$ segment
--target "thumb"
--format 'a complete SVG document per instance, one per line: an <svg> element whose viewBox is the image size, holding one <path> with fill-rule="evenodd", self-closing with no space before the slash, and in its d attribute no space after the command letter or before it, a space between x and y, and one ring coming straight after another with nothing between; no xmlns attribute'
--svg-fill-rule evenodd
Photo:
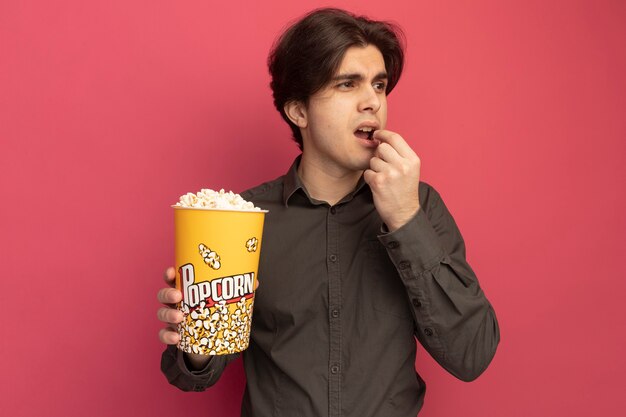
<svg viewBox="0 0 626 417"><path fill-rule="evenodd" d="M175 279L176 275L174 267L170 267L165 270L163 278L167 285L171 287L175 287Z"/></svg>

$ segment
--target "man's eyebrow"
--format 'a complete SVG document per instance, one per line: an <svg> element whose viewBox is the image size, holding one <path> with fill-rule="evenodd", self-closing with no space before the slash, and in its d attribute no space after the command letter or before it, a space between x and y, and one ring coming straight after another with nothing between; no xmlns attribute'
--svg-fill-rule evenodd
<svg viewBox="0 0 626 417"><path fill-rule="evenodd" d="M385 72L380 72L373 78L376 80L387 80L388 78L388 74Z"/></svg>
<svg viewBox="0 0 626 417"><path fill-rule="evenodd" d="M352 80L360 81L364 79L364 75L357 73L347 73L343 74L339 74L335 76L330 81ZM376 80L384 80L388 79L388 76L386 72L380 72L373 78Z"/></svg>

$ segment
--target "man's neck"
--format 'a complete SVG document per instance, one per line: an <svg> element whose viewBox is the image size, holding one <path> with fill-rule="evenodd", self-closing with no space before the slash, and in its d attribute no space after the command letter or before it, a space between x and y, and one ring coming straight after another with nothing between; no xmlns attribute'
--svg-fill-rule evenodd
<svg viewBox="0 0 626 417"><path fill-rule="evenodd" d="M353 171L337 169L329 169L329 167L315 161L308 160L303 153L298 169L298 174L307 191L309 196L317 200L324 201L330 205L334 205L344 197L355 189L357 183L362 174L362 171Z"/></svg>

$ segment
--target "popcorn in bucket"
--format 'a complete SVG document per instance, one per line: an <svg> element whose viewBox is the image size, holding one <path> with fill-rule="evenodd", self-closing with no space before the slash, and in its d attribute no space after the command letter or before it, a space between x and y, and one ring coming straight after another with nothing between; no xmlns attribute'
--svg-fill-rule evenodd
<svg viewBox="0 0 626 417"><path fill-rule="evenodd" d="M180 202L174 205L176 286L184 295L178 307L185 317L178 327L180 336L179 349L189 353L216 355L235 353L245 350L249 343L254 293L260 253L265 212L232 192L216 191L204 189L196 194L189 193L180 197Z"/></svg>

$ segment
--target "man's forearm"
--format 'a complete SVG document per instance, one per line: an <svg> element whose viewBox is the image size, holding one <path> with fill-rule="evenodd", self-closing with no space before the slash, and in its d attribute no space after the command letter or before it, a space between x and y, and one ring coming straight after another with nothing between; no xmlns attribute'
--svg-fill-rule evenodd
<svg viewBox="0 0 626 417"><path fill-rule="evenodd" d="M396 231L378 236L386 248L406 289L416 326L416 336L429 353L446 369L458 378L466 381L474 379L487 367L493 357L500 338L499 328L494 310L481 289L475 274L466 259L464 241L452 217L438 194L432 187L421 184L420 197L421 208L409 222Z"/></svg>
<svg viewBox="0 0 626 417"><path fill-rule="evenodd" d="M161 363L161 370L171 384L184 391L202 391L208 387L216 383L228 362L238 356L238 354L216 356L190 355L182 352L173 345L169 345L163 353Z"/></svg>

